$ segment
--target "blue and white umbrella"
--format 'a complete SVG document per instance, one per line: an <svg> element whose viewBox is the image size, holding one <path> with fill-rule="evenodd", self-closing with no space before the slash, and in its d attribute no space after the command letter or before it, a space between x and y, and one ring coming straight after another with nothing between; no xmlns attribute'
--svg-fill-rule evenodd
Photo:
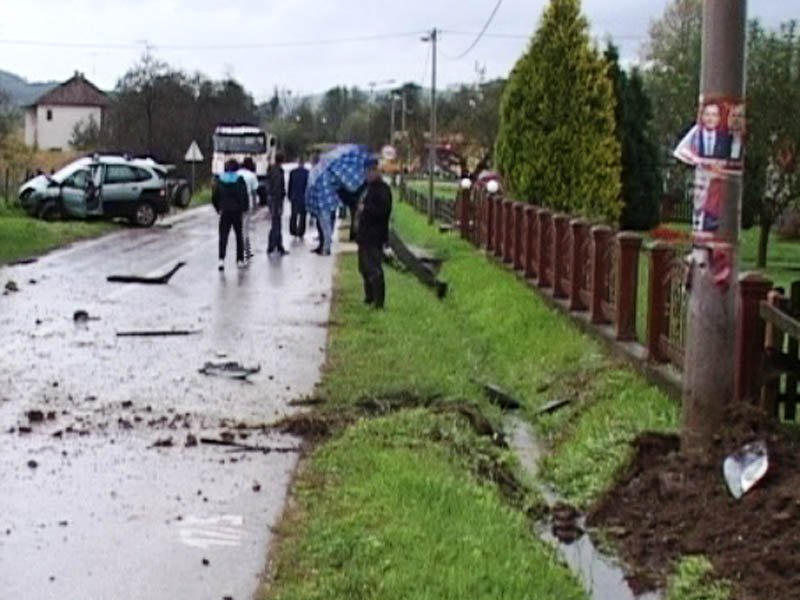
<svg viewBox="0 0 800 600"><path fill-rule="evenodd" d="M337 147L321 155L320 160L311 170L306 195L306 206L308 211L316 216L329 214L338 207L340 200L337 190L344 188L350 192L355 192L366 180L366 161L372 156L366 147L354 144L344 144Z"/></svg>

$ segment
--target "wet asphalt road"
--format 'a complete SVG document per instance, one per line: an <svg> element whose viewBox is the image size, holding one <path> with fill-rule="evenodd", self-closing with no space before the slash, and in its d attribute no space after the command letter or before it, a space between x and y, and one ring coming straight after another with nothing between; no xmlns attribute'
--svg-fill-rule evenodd
<svg viewBox="0 0 800 600"><path fill-rule="evenodd" d="M298 440L263 432L259 427L292 412L287 402L311 393L324 359L333 259L310 254L314 235L307 235L305 245L291 245L284 226L285 243L292 255L268 261L265 252L268 223L263 210L255 219L253 241L257 254L250 268L238 272L233 263L234 240L231 236L226 273L216 271L216 218L210 206L180 216L171 228L128 229L48 255L32 265L0 268L0 287L12 278L21 289L0 299L0 598L29 600L54 599L242 600L252 598L258 589L270 541L297 459L297 453L230 452L228 448L201 444L186 447L187 440L228 436L244 444L292 448ZM233 360L262 367L249 383L198 374L206 361ZM188 263L166 286L106 283L107 274L161 274L179 261ZM115 332L138 329L184 329L200 331L190 337L118 338ZM99 319L75 325L72 315L81 308ZM152 447L169 439L172 447Z"/></svg>

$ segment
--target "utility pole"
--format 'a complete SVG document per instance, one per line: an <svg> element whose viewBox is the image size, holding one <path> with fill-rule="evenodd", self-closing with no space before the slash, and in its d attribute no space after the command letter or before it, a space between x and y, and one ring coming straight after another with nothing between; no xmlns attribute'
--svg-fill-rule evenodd
<svg viewBox="0 0 800 600"><path fill-rule="evenodd" d="M407 168L410 161L410 137L407 128L406 117L407 111L406 90L403 88L402 95L402 107L401 124L405 146L405 162L404 166Z"/></svg>
<svg viewBox="0 0 800 600"><path fill-rule="evenodd" d="M396 93L392 92L391 103L390 129L389 145L394 145L395 131L395 119L396 105L396 101L398 97Z"/></svg>
<svg viewBox="0 0 800 600"><path fill-rule="evenodd" d="M437 73L437 42L438 32L436 28L433 28L429 36L423 39L431 42L432 46L431 109L429 152L429 187L428 210L428 219L430 225L434 220L434 173L436 161L437 115L436 83Z"/></svg>
<svg viewBox="0 0 800 600"><path fill-rule="evenodd" d="M697 454L707 450L719 429L726 406L734 400L734 351L736 300L738 296L738 246L740 210L742 194L742 167L727 167L721 172L701 159L696 172L697 181L705 177L719 194L720 206L719 223L713 230L702 224L696 227L688 274L689 298L683 390L682 451L689 454ZM744 102L744 75L746 0L704 0L700 108L701 116L708 104L716 104L720 114L726 114L731 108Z"/></svg>

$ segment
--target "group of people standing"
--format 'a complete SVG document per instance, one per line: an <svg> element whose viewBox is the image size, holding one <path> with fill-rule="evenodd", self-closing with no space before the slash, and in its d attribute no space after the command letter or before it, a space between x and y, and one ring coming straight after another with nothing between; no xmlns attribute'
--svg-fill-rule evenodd
<svg viewBox="0 0 800 600"><path fill-rule="evenodd" d="M343 188L337 192L342 202L351 212L351 238L358 243L358 264L364 283L364 303L382 309L385 301L385 282L382 267L383 248L388 241L388 228L392 205L391 189L383 180L377 159L370 158L365 162L366 181L357 191L351 191ZM235 232L237 266L244 269L253 255L250 241L251 217L259 205L259 184L252 159L247 158L240 164L235 160L227 161L213 188L212 203L219 216L219 271L224 271L226 252L231 229ZM283 243L282 218L287 191L282 157L280 153L266 175L266 200L271 222L267 254L288 255ZM306 200L309 172L305 165L304 157L300 155L297 166L289 174L288 196L291 207L289 226L290 235L300 240L304 238L308 218ZM330 255L333 230L337 212L334 208L329 214L315 214L319 245L311 251L320 255ZM318 157L313 156L311 164L317 163Z"/></svg>

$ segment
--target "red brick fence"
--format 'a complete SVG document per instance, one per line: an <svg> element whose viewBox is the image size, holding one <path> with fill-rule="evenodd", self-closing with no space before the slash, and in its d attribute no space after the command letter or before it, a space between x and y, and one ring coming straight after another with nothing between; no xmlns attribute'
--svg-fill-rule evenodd
<svg viewBox="0 0 800 600"><path fill-rule="evenodd" d="M515 271L540 293L543 298L569 315L586 330L603 338L619 354L674 396L679 396L686 334L687 296L685 290L685 245L656 241L645 246L643 237L636 232L619 231L531 204L513 201L476 187L458 194L452 223L463 238ZM737 308L737 341L733 350L737 370L735 386L737 398L762 396L762 386L776 388L775 379L765 381L769 340L764 338L765 324L762 305L772 287L771 282L756 273L741 275ZM784 393L784 402L792 401L792 417L798 378L788 380L784 371L780 389L794 386L794 393ZM797 345L781 341L781 348L785 346L800 374ZM781 321L782 331L793 331L788 323ZM800 313L800 290L798 286L797 302Z"/></svg>

